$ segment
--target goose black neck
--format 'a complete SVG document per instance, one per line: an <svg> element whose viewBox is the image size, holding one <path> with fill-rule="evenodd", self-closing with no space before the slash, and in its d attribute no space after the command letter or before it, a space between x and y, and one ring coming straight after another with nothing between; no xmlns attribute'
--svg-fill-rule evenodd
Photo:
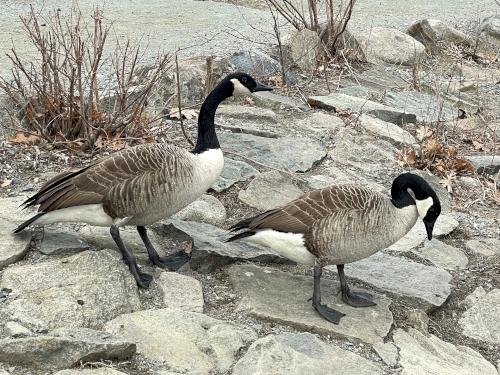
<svg viewBox="0 0 500 375"><path fill-rule="evenodd" d="M414 199L407 190L410 189L415 193L418 192L423 179L419 176L408 173L404 173L397 177L393 182L391 189L392 202L395 207L401 208L416 204Z"/></svg>
<svg viewBox="0 0 500 375"><path fill-rule="evenodd" d="M216 149L220 148L219 142L215 131L214 120L216 111L220 103L227 98L232 95L232 90L229 86L231 82L222 81L207 97L201 107L198 119L198 136L196 146L191 152L198 154L211 149Z"/></svg>

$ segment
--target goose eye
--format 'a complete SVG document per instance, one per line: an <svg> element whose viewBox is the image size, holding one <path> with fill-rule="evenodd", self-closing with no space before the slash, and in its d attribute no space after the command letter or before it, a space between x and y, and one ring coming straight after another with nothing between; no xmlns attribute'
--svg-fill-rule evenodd
<svg viewBox="0 0 500 375"><path fill-rule="evenodd" d="M247 77L242 77L241 80L242 83L247 83Z"/></svg>

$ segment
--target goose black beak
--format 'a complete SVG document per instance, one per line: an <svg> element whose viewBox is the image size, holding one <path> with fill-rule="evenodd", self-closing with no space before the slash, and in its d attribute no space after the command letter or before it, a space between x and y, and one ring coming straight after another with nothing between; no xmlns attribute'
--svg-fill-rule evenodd
<svg viewBox="0 0 500 375"><path fill-rule="evenodd" d="M254 88L252 92L265 91L272 91L273 89L274 88L258 83L257 84L255 88Z"/></svg>
<svg viewBox="0 0 500 375"><path fill-rule="evenodd" d="M436 222L428 222L426 221L424 222L427 234L428 239L430 240L432 239L432 235L434 224Z"/></svg>

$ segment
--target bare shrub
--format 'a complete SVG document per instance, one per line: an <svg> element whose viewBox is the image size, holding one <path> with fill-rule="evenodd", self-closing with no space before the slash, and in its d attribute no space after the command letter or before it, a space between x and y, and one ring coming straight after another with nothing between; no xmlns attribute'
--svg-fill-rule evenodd
<svg viewBox="0 0 500 375"><path fill-rule="evenodd" d="M266 0L267 4L276 11L291 25L297 30L309 29L321 34L323 40L327 40L325 48L327 52L334 51L335 44L344 31L351 17L356 0L306 0L307 6L304 7L304 0Z"/></svg>
<svg viewBox="0 0 500 375"><path fill-rule="evenodd" d="M52 12L48 18L42 20L32 6L29 15L20 17L25 32L36 51L36 57L32 59L20 57L14 47L7 56L12 63L12 78L0 77L0 87L16 106L21 124L29 131L33 132L49 142L62 142L75 141L85 150L104 140L132 137L141 137L145 131L145 125L156 120L144 111L152 89L162 75L170 66L170 57L166 55L158 57L155 66L147 71L138 81L140 70L138 64L141 54L140 47L133 48L128 41L121 47L117 42L113 56L105 59L104 51L111 28L110 24L104 25L102 11L96 7L90 20L85 20L78 6L73 4L69 16L63 17L60 11Z"/></svg>

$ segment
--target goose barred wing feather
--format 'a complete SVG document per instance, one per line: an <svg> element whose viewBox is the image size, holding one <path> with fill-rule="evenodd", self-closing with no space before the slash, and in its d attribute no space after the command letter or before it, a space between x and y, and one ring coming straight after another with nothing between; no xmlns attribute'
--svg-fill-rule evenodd
<svg viewBox="0 0 500 375"><path fill-rule="evenodd" d="M311 191L303 195L297 199L280 208L268 211L253 218L246 226L249 229L271 229L283 232L300 233L305 233L309 231L315 223L324 218L332 216L337 216L339 212L350 211L355 210L364 211L368 210L376 205L378 200L384 199L380 194L358 186L350 185L337 185L321 189Z"/></svg>
<svg viewBox="0 0 500 375"><path fill-rule="evenodd" d="M39 211L47 212L69 207L102 203L106 213L112 217L123 217L132 216L152 201L157 194L173 189L172 176L182 179L181 172L188 180L191 169L188 158L184 158L187 151L168 145L151 145L147 144L129 148L114 154L84 169L71 174L63 173L57 176L52 183L48 183L34 196L27 201L28 205L40 204Z"/></svg>

